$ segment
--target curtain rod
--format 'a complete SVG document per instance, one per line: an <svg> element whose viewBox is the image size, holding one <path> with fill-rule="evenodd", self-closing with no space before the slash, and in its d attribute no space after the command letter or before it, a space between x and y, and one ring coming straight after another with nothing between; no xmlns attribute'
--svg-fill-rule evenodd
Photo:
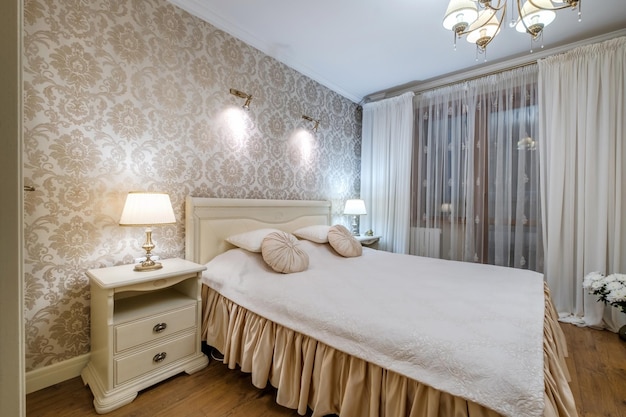
<svg viewBox="0 0 626 417"><path fill-rule="evenodd" d="M413 90L416 95L432 90L442 88L475 80L503 73L509 71L530 66L537 64L537 60L533 60L528 62L511 66L501 69L483 73L469 77L464 78L460 80L455 81L451 81L447 83L437 84L436 87L424 88L417 88Z"/></svg>
<svg viewBox="0 0 626 417"><path fill-rule="evenodd" d="M421 82L413 83L397 87L368 95L362 100L360 104L370 103L397 96L407 92L413 92L417 95L423 92L464 82L473 80L484 77L519 68L536 64L538 60L554 55L559 54L580 46L596 43L622 36L626 36L626 29L621 29L606 34L593 37L564 45L533 53L531 57L529 54L523 56L461 72L448 74L440 77Z"/></svg>

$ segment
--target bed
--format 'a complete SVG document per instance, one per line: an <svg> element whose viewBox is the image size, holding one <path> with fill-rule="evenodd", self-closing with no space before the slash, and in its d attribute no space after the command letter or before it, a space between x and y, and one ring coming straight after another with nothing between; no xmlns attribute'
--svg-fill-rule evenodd
<svg viewBox="0 0 626 417"><path fill-rule="evenodd" d="M208 266L202 287L203 309L202 336L206 343L221 352L228 367L250 373L255 387L264 388L268 383L277 388L277 402L304 415L311 409L312 416L335 414L343 416L490 417L577 416L565 363L566 345L542 275L529 271L395 254L364 248L361 256L346 258L338 255L328 244L301 240L297 246L308 254L308 269L296 274L279 274L266 265L261 254L235 247L226 241L227 237L268 227L291 233L309 226L331 225L331 204L324 201L218 199L190 197L186 198L186 258Z"/></svg>

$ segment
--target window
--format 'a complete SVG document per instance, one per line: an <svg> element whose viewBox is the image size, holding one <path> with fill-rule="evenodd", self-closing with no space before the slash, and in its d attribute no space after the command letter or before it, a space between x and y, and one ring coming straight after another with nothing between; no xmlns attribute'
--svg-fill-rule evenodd
<svg viewBox="0 0 626 417"><path fill-rule="evenodd" d="M412 228L441 230L441 258L460 260L539 270L543 268L538 181L539 172L536 145L537 119L536 88L536 67L512 71L461 85L448 87L423 94L417 98L412 185ZM411 253L418 253L417 248L411 247Z"/></svg>

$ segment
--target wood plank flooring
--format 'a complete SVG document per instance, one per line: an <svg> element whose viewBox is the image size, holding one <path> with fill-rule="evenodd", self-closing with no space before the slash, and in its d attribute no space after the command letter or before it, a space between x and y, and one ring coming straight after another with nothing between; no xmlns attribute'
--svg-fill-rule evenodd
<svg viewBox="0 0 626 417"><path fill-rule="evenodd" d="M229 370L222 363L212 360L207 368L192 375L180 374L141 392L133 402L106 415L110 417L156 417L165 416L188 417L266 417L298 416L297 411L284 408L275 403L275 391L272 387L260 390L252 386L249 375L236 371ZM626 342L620 341L615 333L562 324L568 343L569 352L568 365L572 379L571 386L580 417L626 417ZM74 417L97 416L92 404L93 397L88 387L83 386L82 380L78 377L27 395L26 403L27 417Z"/></svg>
<svg viewBox="0 0 626 417"><path fill-rule="evenodd" d="M581 328L567 324L561 324L567 340L570 356L566 359L571 378L570 388L571 387L580 417L626 417L626 341L621 341L615 333L587 328Z"/></svg>

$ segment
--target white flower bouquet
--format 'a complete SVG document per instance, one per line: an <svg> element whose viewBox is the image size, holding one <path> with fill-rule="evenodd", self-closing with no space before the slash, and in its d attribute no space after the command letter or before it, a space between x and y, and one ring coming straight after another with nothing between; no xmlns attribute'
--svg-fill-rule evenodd
<svg viewBox="0 0 626 417"><path fill-rule="evenodd" d="M598 295L598 300L615 307L626 313L626 274L612 274L605 276L598 272L593 272L585 275L583 282L583 288L587 290L590 294Z"/></svg>

